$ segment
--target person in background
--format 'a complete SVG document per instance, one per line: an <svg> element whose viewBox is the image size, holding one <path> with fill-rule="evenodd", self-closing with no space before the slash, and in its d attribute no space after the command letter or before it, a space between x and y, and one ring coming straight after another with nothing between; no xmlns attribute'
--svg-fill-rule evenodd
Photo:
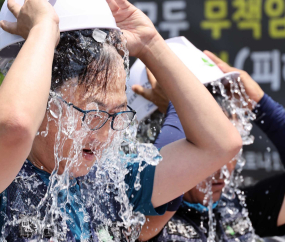
<svg viewBox="0 0 285 242"><path fill-rule="evenodd" d="M243 189L246 199L245 203L249 215L239 201L239 197L236 193L235 199L231 200L222 194L225 183L225 177L221 176L221 169L215 173L212 183L213 201L213 210L215 218L217 222L216 228L216 240L229 241L236 239L240 241L251 241L253 233L251 229L251 223L256 234L262 237L277 236L281 236L285 235L285 203L284 199L285 191L285 174L283 174L263 180L254 186ZM148 216L140 237L141 241L196 241L201 240L207 242L209 227L208 225L209 219L207 204L203 204L205 193L196 187L183 194L183 199L177 211L169 211L162 216ZM209 51L205 51L205 54L213 60L220 68L225 73L238 71L249 98L256 102L257 106L253 111L257 116L255 122L258 126L269 138L274 144L279 152L282 161L285 167L285 110L281 105L272 100L246 72L231 67ZM168 144L185 137L184 131L174 107L170 101L167 111L165 121L160 134L155 144L160 148ZM150 100L155 101L156 105L163 103L162 107L165 107L167 100L166 96L159 100L158 99L165 94L156 95L160 90L159 85L151 74L147 74L153 88L148 90L136 85L132 87L135 92ZM232 173L235 167L236 161L234 160L227 164L228 171ZM212 94L220 105L223 97L218 94ZM178 198L172 202L177 206L182 198ZM210 86L208 91L212 92Z"/></svg>

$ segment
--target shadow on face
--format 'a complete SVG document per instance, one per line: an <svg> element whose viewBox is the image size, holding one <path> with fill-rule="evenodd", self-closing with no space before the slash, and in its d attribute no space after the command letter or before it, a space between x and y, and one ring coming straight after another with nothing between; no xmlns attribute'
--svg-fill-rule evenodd
<svg viewBox="0 0 285 242"><path fill-rule="evenodd" d="M195 187L189 191L184 195L184 200L191 203L198 203L202 204L206 206L208 204L203 204L204 199L205 197L205 193L199 190L207 189L206 188L206 183L211 182L212 182L213 202L217 202L220 198L224 187L225 187L225 181L226 177L222 174L222 170L220 169L212 176L203 181L200 188ZM238 161L234 160L233 160L226 165L227 169L231 175L234 170L237 162Z"/></svg>

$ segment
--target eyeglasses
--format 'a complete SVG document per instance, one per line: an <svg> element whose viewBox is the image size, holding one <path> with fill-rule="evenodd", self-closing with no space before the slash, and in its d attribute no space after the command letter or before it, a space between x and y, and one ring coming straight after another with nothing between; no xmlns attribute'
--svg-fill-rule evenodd
<svg viewBox="0 0 285 242"><path fill-rule="evenodd" d="M112 114L109 114L108 112L100 110L83 110L79 108L73 104L68 102L61 98L62 97L57 96L57 97L69 106L71 106L78 111L84 114L83 118L82 119L82 123L85 123L89 129L93 131L98 130L104 126L110 118L112 118L111 123L111 128L116 131L121 131L129 127L132 122L133 121L136 114L136 110L135 112L131 107L127 106L129 110L130 111L124 111Z"/></svg>

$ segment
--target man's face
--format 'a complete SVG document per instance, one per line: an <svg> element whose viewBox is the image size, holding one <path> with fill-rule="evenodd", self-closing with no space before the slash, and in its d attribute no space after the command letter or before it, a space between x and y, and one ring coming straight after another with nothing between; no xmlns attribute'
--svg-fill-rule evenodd
<svg viewBox="0 0 285 242"><path fill-rule="evenodd" d="M62 174L67 167L74 177L86 175L95 162L99 160L104 149L108 147L114 138L119 132L111 129L111 118L101 129L94 131L90 130L86 124L88 121L92 121L93 116L88 115L89 119L82 122L84 114L69 106L57 97L55 102L51 102L50 109L47 113L40 128L40 132L45 130L48 125L48 133L46 137L40 135L35 138L33 147L29 159L39 167L43 166L43 169L51 173L55 166L55 160L60 163L58 173ZM85 86L77 86L77 79L73 79L62 86L60 90L61 95L64 100L73 104L83 110L100 110L105 111L111 114L127 110L127 98L125 92L125 84L126 76L123 66L118 74L116 80L111 83L104 92L99 88L88 89L87 92ZM54 116L60 116L55 119Z"/></svg>
<svg viewBox="0 0 285 242"><path fill-rule="evenodd" d="M226 177L223 175L221 170L219 170L214 174L216 175L212 176L201 183L201 188L204 189L206 188L206 182L208 182L211 178L212 182L213 202L217 202L220 198L222 193L222 191L225 186L225 181ZM184 195L184 200L185 200L191 203L198 203L203 204L204 198L206 194L202 192L196 187L193 188ZM227 164L227 168L230 174L231 175L235 168L237 162L238 161L234 160Z"/></svg>
<svg viewBox="0 0 285 242"><path fill-rule="evenodd" d="M223 174L222 169L220 169L212 176L211 176L205 180L200 184L199 183L200 189L199 191L199 188L195 187L189 191L184 195L184 200L185 200L191 203L198 203L203 204L204 200L206 194L204 192L200 191L201 190L205 191L207 187L207 182L208 184L210 180L212 184L212 193L213 202L217 202L220 198L224 187L225 187L225 180L227 179ZM236 113L230 113L230 111L225 107L229 104L227 102L225 103L218 101L218 103L227 117L235 126L241 134L242 135L241 131L243 130L243 127ZM231 160L226 166L229 173L228 175L230 178L230 176L234 170L237 163L237 160ZM227 91L227 95L232 99L232 95L230 91L230 87L229 83L224 83ZM239 127L242 126L241 128Z"/></svg>

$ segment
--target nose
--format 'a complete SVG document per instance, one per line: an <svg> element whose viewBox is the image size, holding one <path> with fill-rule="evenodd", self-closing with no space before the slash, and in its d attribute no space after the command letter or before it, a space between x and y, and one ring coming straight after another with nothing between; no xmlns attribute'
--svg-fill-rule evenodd
<svg viewBox="0 0 285 242"><path fill-rule="evenodd" d="M94 131L91 132L91 134L90 138L92 139L96 139L98 141L103 143L107 141L109 136L110 126L110 124L111 120L108 120L103 127L98 130Z"/></svg>

